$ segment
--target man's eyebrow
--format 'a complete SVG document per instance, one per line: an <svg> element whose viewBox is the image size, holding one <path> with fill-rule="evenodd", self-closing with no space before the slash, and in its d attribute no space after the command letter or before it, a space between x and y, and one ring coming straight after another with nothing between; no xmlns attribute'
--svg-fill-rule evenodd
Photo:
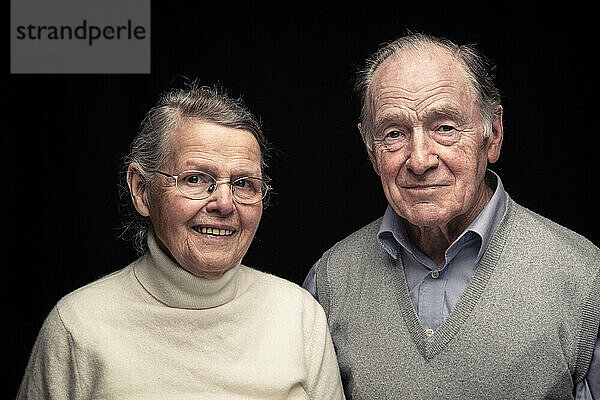
<svg viewBox="0 0 600 400"><path fill-rule="evenodd" d="M445 119L449 119L461 125L466 124L468 120L463 111L455 107L449 106L441 106L425 110L423 117L423 120L428 121L434 120L442 118Z"/></svg>
<svg viewBox="0 0 600 400"><path fill-rule="evenodd" d="M401 112L393 111L391 112L386 112L376 117L374 127L375 125L375 129L381 128L381 127L386 125L393 124L403 125L408 123L412 120L409 116Z"/></svg>

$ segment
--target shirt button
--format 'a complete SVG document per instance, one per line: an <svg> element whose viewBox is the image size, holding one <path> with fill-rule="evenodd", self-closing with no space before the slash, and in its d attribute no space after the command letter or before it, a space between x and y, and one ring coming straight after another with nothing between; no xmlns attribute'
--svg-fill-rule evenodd
<svg viewBox="0 0 600 400"><path fill-rule="evenodd" d="M427 336L432 336L434 334L434 330L432 329L426 329L426 331L425 332Z"/></svg>
<svg viewBox="0 0 600 400"><path fill-rule="evenodd" d="M439 275L439 271L434 271L432 272L431 273L431 277L435 279L437 279L438 278L440 274Z"/></svg>

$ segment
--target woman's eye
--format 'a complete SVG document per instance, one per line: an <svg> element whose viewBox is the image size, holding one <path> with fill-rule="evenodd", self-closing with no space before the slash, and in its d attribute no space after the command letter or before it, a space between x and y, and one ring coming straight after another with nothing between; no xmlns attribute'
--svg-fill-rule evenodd
<svg viewBox="0 0 600 400"><path fill-rule="evenodd" d="M234 185L238 188L248 188L250 184L248 180L243 178L235 181L234 180Z"/></svg>
<svg viewBox="0 0 600 400"><path fill-rule="evenodd" d="M248 190L257 191L260 186L259 182L261 182L259 180L252 178L242 178L233 182L233 183L237 189Z"/></svg>
<svg viewBox="0 0 600 400"><path fill-rule="evenodd" d="M201 174L192 174L185 177L184 180L185 183L191 185L195 185L202 184L210 181L209 180L206 176L205 176Z"/></svg>

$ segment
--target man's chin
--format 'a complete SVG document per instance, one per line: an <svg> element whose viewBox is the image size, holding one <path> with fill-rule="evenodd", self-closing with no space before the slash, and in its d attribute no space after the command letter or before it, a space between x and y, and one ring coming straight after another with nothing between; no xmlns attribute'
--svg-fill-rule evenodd
<svg viewBox="0 0 600 400"><path fill-rule="evenodd" d="M418 203L412 205L406 209L396 210L396 212L411 224L419 227L438 226L447 224L450 219L447 214L440 206L434 203Z"/></svg>

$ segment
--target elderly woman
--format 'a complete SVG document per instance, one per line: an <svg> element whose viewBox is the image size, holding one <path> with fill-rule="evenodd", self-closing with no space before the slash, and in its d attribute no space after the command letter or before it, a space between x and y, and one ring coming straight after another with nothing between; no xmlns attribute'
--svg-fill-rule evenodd
<svg viewBox="0 0 600 400"><path fill-rule="evenodd" d="M127 180L132 202L140 218L138 239L143 238L144 254L128 266L65 296L49 314L38 336L18 394L19 399L337 399L343 396L336 358L323 311L310 294L292 283L240 264L251 243L261 219L263 200L269 188L263 175L264 141L258 122L241 104L217 90L195 87L168 91L147 115L133 144L128 161Z"/></svg>

